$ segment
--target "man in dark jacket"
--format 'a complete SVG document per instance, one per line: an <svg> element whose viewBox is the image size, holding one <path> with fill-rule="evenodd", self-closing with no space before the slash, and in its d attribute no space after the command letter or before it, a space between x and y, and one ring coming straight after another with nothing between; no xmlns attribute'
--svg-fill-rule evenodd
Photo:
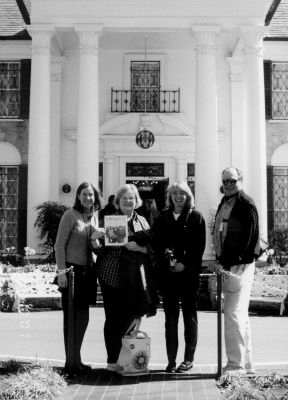
<svg viewBox="0 0 288 400"><path fill-rule="evenodd" d="M225 344L226 348L227 362L224 372L234 370L241 372L251 373L255 372L252 362L252 355L250 325L248 313L249 303L255 268L255 253L259 245L259 232L258 213L254 202L242 189L243 174L236 168L230 167L222 171L222 180L224 195L217 210L213 240L217 261L228 272L223 274L224 316Z"/></svg>

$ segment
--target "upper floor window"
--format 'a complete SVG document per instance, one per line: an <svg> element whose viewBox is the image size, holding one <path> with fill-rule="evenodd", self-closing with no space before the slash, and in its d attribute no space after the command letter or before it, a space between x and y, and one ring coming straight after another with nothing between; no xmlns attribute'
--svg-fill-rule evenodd
<svg viewBox="0 0 288 400"><path fill-rule="evenodd" d="M142 113L146 111L148 113L180 113L180 88L175 89L165 88L163 74L165 58L162 54L148 54L148 60L144 59L143 54L129 54L124 57L124 83L123 88L111 88L111 112L122 112L120 113L133 112Z"/></svg>
<svg viewBox="0 0 288 400"><path fill-rule="evenodd" d="M20 114L20 62L2 62L0 65L0 116L6 118L18 118Z"/></svg>
<svg viewBox="0 0 288 400"><path fill-rule="evenodd" d="M284 120L288 119L288 62L277 62L265 61L264 64L265 93L265 99L266 117L267 119Z"/></svg>
<svg viewBox="0 0 288 400"><path fill-rule="evenodd" d="M137 61L131 61L131 87L132 95L131 100L132 102L131 107L131 111L142 112L146 110L148 112L159 112L160 106L159 102L160 98L160 61L149 61L145 62Z"/></svg>
<svg viewBox="0 0 288 400"><path fill-rule="evenodd" d="M19 61L0 61L0 119L7 119L28 118L29 114L30 88L30 82L31 64L30 60L23 60Z"/></svg>

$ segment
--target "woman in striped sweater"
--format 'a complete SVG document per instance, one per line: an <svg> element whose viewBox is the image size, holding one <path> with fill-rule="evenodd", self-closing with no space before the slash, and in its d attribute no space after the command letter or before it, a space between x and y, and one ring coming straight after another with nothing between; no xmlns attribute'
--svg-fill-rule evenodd
<svg viewBox="0 0 288 400"><path fill-rule="evenodd" d="M73 372L78 373L87 371L90 367L82 363L81 358L81 347L88 324L89 320L89 304L95 304L97 290L96 273L93 277L93 254L90 245L90 239L92 234L98 226L98 221L97 210L101 210L101 199L99 193L91 183L84 182L77 188L75 202L73 208L65 212L60 222L55 245L55 252L58 271L58 281L59 289L62 294L62 305L64 317L64 339L66 359L65 367L67 368L68 332L68 285L66 269L73 266L75 274L74 291L74 336L73 359Z"/></svg>

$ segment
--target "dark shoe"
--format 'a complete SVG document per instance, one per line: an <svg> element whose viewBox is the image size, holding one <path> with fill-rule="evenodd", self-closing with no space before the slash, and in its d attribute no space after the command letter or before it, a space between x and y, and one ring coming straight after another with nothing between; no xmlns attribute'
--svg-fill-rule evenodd
<svg viewBox="0 0 288 400"><path fill-rule="evenodd" d="M166 373L175 373L176 371L176 364L169 363L167 367L166 368Z"/></svg>
<svg viewBox="0 0 288 400"><path fill-rule="evenodd" d="M84 373L89 372L92 370L92 367L88 365L81 363L81 364L77 366L77 367L79 371Z"/></svg>
<svg viewBox="0 0 288 400"><path fill-rule="evenodd" d="M175 372L184 373L192 369L193 367L193 362L185 361L183 361L178 367Z"/></svg>

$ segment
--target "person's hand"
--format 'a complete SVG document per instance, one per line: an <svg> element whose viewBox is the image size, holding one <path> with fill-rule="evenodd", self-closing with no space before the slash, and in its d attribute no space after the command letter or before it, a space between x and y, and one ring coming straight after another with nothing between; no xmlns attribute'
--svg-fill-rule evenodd
<svg viewBox="0 0 288 400"><path fill-rule="evenodd" d="M208 269L209 271L214 273L218 273L222 272L223 268L223 267L220 263L214 262L216 263L212 263L208 265Z"/></svg>
<svg viewBox="0 0 288 400"><path fill-rule="evenodd" d="M96 228L93 232L91 236L91 241L94 241L105 236L105 229L103 228L98 228L100 227Z"/></svg>
<svg viewBox="0 0 288 400"><path fill-rule="evenodd" d="M123 246L128 250L132 251L136 251L144 253L147 253L147 250L145 246L140 246L134 241L132 241L127 243Z"/></svg>
<svg viewBox="0 0 288 400"><path fill-rule="evenodd" d="M177 272L181 272L185 269L185 265L184 264L180 262L176 262L174 266L169 268L172 270L170 271L177 273Z"/></svg>
<svg viewBox="0 0 288 400"><path fill-rule="evenodd" d="M68 287L67 286L67 282L68 282L67 278L66 273L61 273L61 270L60 272L59 270L60 274L58 276L58 283L59 287L64 288Z"/></svg>
<svg viewBox="0 0 288 400"><path fill-rule="evenodd" d="M91 240L91 244L92 250L96 250L100 248L101 246L101 245L98 239L94 240Z"/></svg>

